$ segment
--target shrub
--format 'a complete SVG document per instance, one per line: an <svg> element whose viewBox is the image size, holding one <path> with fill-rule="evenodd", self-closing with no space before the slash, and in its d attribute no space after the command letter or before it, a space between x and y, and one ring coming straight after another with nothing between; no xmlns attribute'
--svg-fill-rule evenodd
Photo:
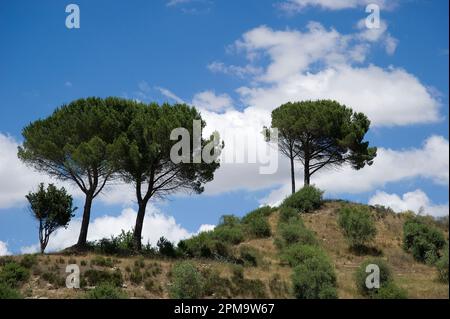
<svg viewBox="0 0 450 319"><path fill-rule="evenodd" d="M5 299L22 299L22 297L20 293L15 289L4 283L0 282L0 300Z"/></svg>
<svg viewBox="0 0 450 319"><path fill-rule="evenodd" d="M273 297L278 298L286 298L289 294L289 288L286 282L282 280L280 275L278 273L273 275L272 276L269 281L269 288L271 292Z"/></svg>
<svg viewBox="0 0 450 319"><path fill-rule="evenodd" d="M367 277L370 273L366 273L367 266L371 265L378 265L380 272L380 288L386 286L393 281L393 280L390 268L384 260L379 258L371 258L366 260L360 265L355 274L356 285L359 293L364 296L372 297L376 294L379 289L374 288L370 289L367 287L366 282Z"/></svg>
<svg viewBox="0 0 450 319"><path fill-rule="evenodd" d="M204 281L202 276L193 264L189 262L182 262L175 265L172 270L172 285L170 288L170 294L171 298L178 299L196 299L201 297L204 293Z"/></svg>
<svg viewBox="0 0 450 319"><path fill-rule="evenodd" d="M36 255L31 255L31 254L29 255L24 255L21 260L20 263L20 265L28 269L29 269L36 265L38 261Z"/></svg>
<svg viewBox="0 0 450 319"><path fill-rule="evenodd" d="M344 235L352 248L356 248L358 249L364 247L369 240L373 240L377 232L374 221L368 208L354 206L354 207L347 206L343 208L339 211L338 223L342 230Z"/></svg>
<svg viewBox="0 0 450 319"><path fill-rule="evenodd" d="M438 259L440 250L445 246L445 238L441 231L432 226L427 224L417 217L413 217L408 219L405 223L403 229L403 246L406 251L411 252L414 258L419 261L424 262L428 261L428 262L432 263Z"/></svg>
<svg viewBox="0 0 450 319"><path fill-rule="evenodd" d="M204 279L204 296L210 296L216 298L230 298L232 297L228 289L231 285L230 281L226 278L222 278L217 270L209 268L207 268L202 271L202 275Z"/></svg>
<svg viewBox="0 0 450 319"><path fill-rule="evenodd" d="M65 287L66 285L66 278L61 276L59 276L59 274L55 272L44 272L41 276L44 280L51 284L55 287Z"/></svg>
<svg viewBox="0 0 450 319"><path fill-rule="evenodd" d="M388 282L386 285L382 286L373 294L372 298L375 299L407 299L407 294L405 290L400 288L393 282Z"/></svg>
<svg viewBox="0 0 450 319"><path fill-rule="evenodd" d="M311 245L317 245L317 240L315 234L310 230L305 227L301 221L297 221L281 225L279 231L285 247L286 246L292 245L297 243Z"/></svg>
<svg viewBox="0 0 450 319"><path fill-rule="evenodd" d="M237 225L233 226L218 226L212 233L213 238L221 242L228 243L234 245L236 245L240 243L244 240L244 233L241 225Z"/></svg>
<svg viewBox="0 0 450 319"><path fill-rule="evenodd" d="M123 283L123 278L121 273L120 270L117 270L112 272L108 271L104 271L92 269L88 269L90 270L85 271L84 276L89 285L94 286L105 284L111 285L117 287L121 287Z"/></svg>
<svg viewBox="0 0 450 319"><path fill-rule="evenodd" d="M120 234L116 237L111 235L111 238L104 238L98 241L91 244L96 252L109 255L132 255L134 252L134 241L133 232L131 231L125 232L123 229Z"/></svg>
<svg viewBox="0 0 450 319"><path fill-rule="evenodd" d="M252 217L245 220L244 224L248 234L252 237L259 238L266 238L271 236L271 230L268 220L267 222L267 218L261 215L253 215Z"/></svg>
<svg viewBox="0 0 450 319"><path fill-rule="evenodd" d="M286 223L290 221L291 220L299 219L299 214L297 210L291 207L283 206L280 208L279 221L281 223Z"/></svg>
<svg viewBox="0 0 450 319"><path fill-rule="evenodd" d="M29 278L30 275L29 270L15 262L10 262L3 267L0 272L0 283L2 283L13 288L18 287Z"/></svg>
<svg viewBox="0 0 450 319"><path fill-rule="evenodd" d="M158 250L161 255L167 257L171 258L175 258L176 256L176 251L174 247L173 243L172 243L164 237L162 237L158 240L157 244Z"/></svg>
<svg viewBox="0 0 450 319"><path fill-rule="evenodd" d="M127 299L128 297L125 292L113 285L105 283L103 283L96 287L85 295L87 299Z"/></svg>
<svg viewBox="0 0 450 319"><path fill-rule="evenodd" d="M292 267L294 267L304 262L308 259L314 258L318 258L324 260L328 258L321 248L315 246L299 244L295 244L284 249L281 254L281 260L287 263Z"/></svg>
<svg viewBox="0 0 450 319"><path fill-rule="evenodd" d="M293 194L284 200L282 206L290 207L296 209L302 213L308 213L320 208L323 202L323 192L313 186L305 186L297 192Z"/></svg>
<svg viewBox="0 0 450 319"><path fill-rule="evenodd" d="M443 255L436 264L436 266L438 270L438 277L439 281L449 284L449 251L448 247L446 247Z"/></svg>
<svg viewBox="0 0 450 319"><path fill-rule="evenodd" d="M336 283L336 277L334 269L327 257L317 255L310 258L305 259L302 263L295 267L292 276L292 281L294 294L297 299L333 299L337 298Z"/></svg>
<svg viewBox="0 0 450 319"><path fill-rule="evenodd" d="M245 266L249 266L256 267L261 263L261 255L257 249L250 246L244 245L239 248L239 253L240 259L243 263Z"/></svg>
<svg viewBox="0 0 450 319"><path fill-rule="evenodd" d="M144 280L143 275L139 268L135 267L131 273L130 276L130 280L133 284L138 285Z"/></svg>
<svg viewBox="0 0 450 319"><path fill-rule="evenodd" d="M220 241L214 238L213 232L203 232L198 235L186 240L180 241L178 245L178 248L181 252L189 257L200 258L223 258L227 259L230 258L230 248L228 243Z"/></svg>
<svg viewBox="0 0 450 319"><path fill-rule="evenodd" d="M96 265L102 267L107 267L112 268L114 264L111 258L107 258L100 256L95 256L91 261L91 265Z"/></svg>
<svg viewBox="0 0 450 319"><path fill-rule="evenodd" d="M242 222L245 223L246 223L252 219L261 217L266 218L270 216L272 214L273 210L272 208L268 206L264 206L252 211L242 218Z"/></svg>

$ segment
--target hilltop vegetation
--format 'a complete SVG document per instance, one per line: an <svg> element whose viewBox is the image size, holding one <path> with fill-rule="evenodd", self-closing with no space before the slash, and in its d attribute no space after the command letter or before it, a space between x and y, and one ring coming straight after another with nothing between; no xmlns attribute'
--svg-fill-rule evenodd
<svg viewBox="0 0 450 319"><path fill-rule="evenodd" d="M0 298L448 298L448 245L448 224L409 213L397 214L382 207L373 207L337 201L323 201L314 189L303 190L313 201L307 205L312 209L301 210L293 198L289 198L278 208L262 207L241 218L225 215L213 231L202 233L175 245L162 238L156 247L146 246L140 255L133 254L133 234L124 232L120 236L90 244L90 251L82 253L69 250L56 254L15 256L0 258ZM365 288L365 266L372 262L380 266L381 288L369 291ZM81 289L65 289L66 269L67 264L77 264L81 271ZM295 194L299 198L305 194Z"/></svg>

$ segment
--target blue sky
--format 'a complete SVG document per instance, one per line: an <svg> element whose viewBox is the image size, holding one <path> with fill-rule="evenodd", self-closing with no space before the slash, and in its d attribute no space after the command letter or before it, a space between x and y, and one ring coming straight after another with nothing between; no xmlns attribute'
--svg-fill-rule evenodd
<svg viewBox="0 0 450 319"><path fill-rule="evenodd" d="M394 7L385 6L385 1L371 1L380 4L384 30L378 34L367 35L357 22L366 18L365 1L349 1L346 8L335 8L326 1L300 0L261 0L121 1L72 1L80 7L81 29L68 29L65 25L67 1L42 0L38 1L13 0L0 2L0 146L0 234L0 251L18 253L24 247L37 244L37 230L23 200L26 193L35 187L40 178L21 166L11 150L22 142L21 129L30 122L48 115L58 106L78 98L90 96L117 96L157 102L182 100L188 103L197 102L206 119L219 131L238 118L247 126L258 127L259 122L253 123L250 109L264 120L272 109L288 100L309 97L336 96L355 109L360 107L376 120L366 139L385 150L372 171L320 175L316 183L327 190L327 196L390 205L397 209L424 206L430 214L439 215L448 210L448 1L396 1ZM170 239L175 240L197 231L201 225L214 225L222 214L241 215L262 204L275 202L284 196L289 177L282 168L277 176L252 180L252 175L242 175L226 181L227 173L219 174L210 189L200 196L175 195L166 202L156 202L149 213L168 227ZM123 209L135 207L119 196L114 200L96 201L92 219L123 216ZM355 180L355 187L342 182L342 176ZM68 241L74 231L57 234ZM98 233L106 234L100 223L98 219ZM399 168L386 166L395 159ZM369 100L355 96L364 91ZM305 65L288 67L304 59ZM267 107L262 101L277 101ZM301 172L298 166L298 180L301 185ZM82 201L76 197L81 212ZM370 98L380 98L376 104ZM348 58L357 52L359 57ZM243 166L243 173L251 170Z"/></svg>

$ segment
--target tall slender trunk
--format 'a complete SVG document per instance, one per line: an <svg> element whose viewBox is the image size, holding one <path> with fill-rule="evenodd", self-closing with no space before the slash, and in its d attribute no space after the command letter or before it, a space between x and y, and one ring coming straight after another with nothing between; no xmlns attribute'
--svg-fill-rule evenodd
<svg viewBox="0 0 450 319"><path fill-rule="evenodd" d="M142 232L145 215L147 203L148 202L144 200L138 203L139 207L133 236L134 236L134 247L136 251L140 251L142 248Z"/></svg>
<svg viewBox="0 0 450 319"><path fill-rule="evenodd" d="M310 184L310 160L308 156L305 156L304 171L304 186L309 186Z"/></svg>
<svg viewBox="0 0 450 319"><path fill-rule="evenodd" d="M291 170L291 176L292 190L292 194L296 193L295 192L295 181L294 164L294 158L292 154L292 151L291 154L290 158Z"/></svg>
<svg viewBox="0 0 450 319"><path fill-rule="evenodd" d="M91 210L93 199L93 195L90 191L86 195L86 196L83 215L81 228L79 237L77 245L80 248L84 248L86 247L87 237L90 219Z"/></svg>

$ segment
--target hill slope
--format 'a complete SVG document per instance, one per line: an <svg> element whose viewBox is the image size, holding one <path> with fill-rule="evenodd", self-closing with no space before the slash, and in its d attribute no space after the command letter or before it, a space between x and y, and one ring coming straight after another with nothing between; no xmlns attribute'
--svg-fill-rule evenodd
<svg viewBox="0 0 450 319"><path fill-rule="evenodd" d="M87 284L97 281L104 276L109 276L108 280L115 281L130 298L168 298L171 285L171 268L181 260L159 257L126 257L104 256L92 253L78 254L63 253L32 257L15 256L0 258L0 268L12 260L29 269L30 276L17 287L23 296L30 298L83 298L93 287ZM279 212L275 211L268 218L272 234L271 237L247 240L232 247L233 253L238 254L250 250L257 258L243 267L237 266L232 262L207 259L189 259L205 277L205 298L292 298L291 287L291 279L292 269L280 261L279 251L273 241L277 235ZM378 234L371 246L376 247L371 254L379 254L391 267L396 283L407 291L409 298L449 298L448 285L437 281L437 272L434 267L416 262L411 255L402 250L402 228L406 216L387 212L379 212L372 210L376 223ZM327 202L318 210L313 213L301 215L305 226L314 232L319 240L319 245L326 251L335 267L337 276L337 290L339 298L359 298L354 279L354 272L368 255L358 255L351 251L337 224L337 210L344 204L340 202ZM74 290L65 288L66 268L67 264L76 264L80 267L83 289ZM448 240L448 229L444 232Z"/></svg>

